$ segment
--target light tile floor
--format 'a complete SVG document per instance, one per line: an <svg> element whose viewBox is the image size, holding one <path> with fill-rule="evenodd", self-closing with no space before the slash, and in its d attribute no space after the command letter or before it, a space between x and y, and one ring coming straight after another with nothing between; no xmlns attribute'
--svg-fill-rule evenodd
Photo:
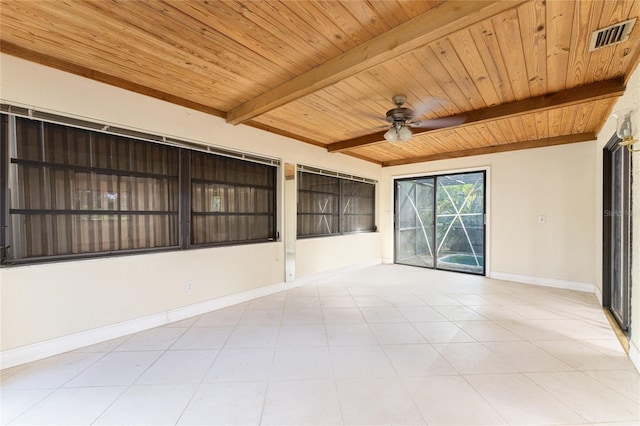
<svg viewBox="0 0 640 426"><path fill-rule="evenodd" d="M3 371L1 375L1 424L102 424L182 424L263 424L267 425L306 424L428 424L432 425L515 424L640 424L640 377L623 351L593 294L511 283L472 276L400 266L381 265L357 271L172 324Z"/></svg>

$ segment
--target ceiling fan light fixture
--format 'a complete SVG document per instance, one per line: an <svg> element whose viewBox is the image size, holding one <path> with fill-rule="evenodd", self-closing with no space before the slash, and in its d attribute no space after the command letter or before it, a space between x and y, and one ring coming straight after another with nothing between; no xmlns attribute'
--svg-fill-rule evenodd
<svg viewBox="0 0 640 426"><path fill-rule="evenodd" d="M406 126L403 126L399 129L398 133L398 137L402 142L407 141L411 139L412 137L412 133L410 129Z"/></svg>
<svg viewBox="0 0 640 426"><path fill-rule="evenodd" d="M384 135L385 140L390 143L394 143L397 142L398 138L398 135L394 127L391 127Z"/></svg>

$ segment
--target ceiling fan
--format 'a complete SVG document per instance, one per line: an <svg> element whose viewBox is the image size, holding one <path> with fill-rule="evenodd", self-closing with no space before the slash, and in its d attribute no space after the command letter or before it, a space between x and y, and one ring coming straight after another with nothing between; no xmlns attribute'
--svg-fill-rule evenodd
<svg viewBox="0 0 640 426"><path fill-rule="evenodd" d="M384 135L384 137L388 142L393 143L399 141L409 141L412 137L412 133L410 128L442 128L455 126L463 123L465 118L460 116L420 120L416 119L442 104L448 102L442 99L432 98L425 102L413 110L409 108L403 107L407 99L406 95L393 95L392 102L397 106L387 111L385 120L392 125Z"/></svg>

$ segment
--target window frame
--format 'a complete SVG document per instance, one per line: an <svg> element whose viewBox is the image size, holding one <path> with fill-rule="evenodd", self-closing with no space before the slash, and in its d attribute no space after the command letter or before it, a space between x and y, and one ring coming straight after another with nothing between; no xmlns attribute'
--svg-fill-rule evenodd
<svg viewBox="0 0 640 426"><path fill-rule="evenodd" d="M276 167L272 167L268 172L273 185L253 185L241 182L235 182L214 179L198 178L194 178L193 173L194 168L192 160L194 155L207 155L206 153L190 152L190 192L189 196L191 204L190 212L189 247L198 248L248 244L264 242L272 242L277 240L277 187L278 171ZM257 213L245 212L194 212L193 205L193 186L194 182L208 184L228 186L232 186L236 189L241 188L257 188L262 190L271 191L271 199L267 206L270 211ZM220 241L197 243L193 241L194 216L207 217L231 217L254 216L267 217L270 224L269 235L265 238L259 238L236 240ZM215 160L224 162L239 161L243 160L221 157ZM246 162L252 164L256 167L268 167L267 165L256 163Z"/></svg>
<svg viewBox="0 0 640 426"><path fill-rule="evenodd" d="M296 173L297 191L297 207L296 216L297 220L296 239L317 238L364 233L371 233L377 231L376 220L376 186L377 182L372 180L342 173L336 172L331 172L306 166L299 166ZM309 194L328 194L337 196L337 213L330 214L338 219L337 232L311 234L311 233L300 234L300 216L326 216L323 212L317 213L300 211L300 193L303 192ZM370 203L371 213L347 213L345 212L349 195L345 194L345 187L347 182L352 182L357 184L370 185L372 193L371 192ZM315 191L308 189L302 189L300 185L303 174L323 176L337 180L339 189L337 193L322 191ZM371 228L358 230L346 230L345 216L371 216ZM369 199L369 197L360 197L358 198Z"/></svg>
<svg viewBox="0 0 640 426"><path fill-rule="evenodd" d="M202 144L178 140L99 124L25 109L0 103L0 196L3 201L0 211L0 267L16 265L111 257L118 256L260 243L277 241L279 235L277 209L278 185L280 160L221 149ZM193 152L252 164L257 163L266 167L265 173L269 173L271 197L269 211L263 213L267 218L269 238L238 240L199 244L191 244L191 223L193 215L191 203L192 172L190 159ZM171 219L168 225L167 245L155 247L145 247L57 254L16 258L8 257L14 231L12 227L15 215L25 213L29 214L104 215L166 215ZM30 209L11 205L9 185L17 187L13 191L28 195L29 189L19 189L23 182L17 180L17 168L21 167L44 167L53 170L64 170L63 185L68 187L73 180L72 173L101 173L115 180L116 189L120 191L120 180L124 177L132 177L170 179L176 187L174 200L166 199L168 209L174 203L176 210L167 211L145 210L121 210L118 202L118 210L79 210L72 204L62 209L55 209L50 199L48 209ZM42 129L48 123L72 129L125 138L124 143L128 150L134 149L129 143L164 145L169 150L176 150L178 156L177 165L177 176L160 175L153 173L78 165L20 159L16 150L18 135L16 123L18 119L38 120ZM52 228L48 226L43 237L54 240L59 237ZM63 238L74 238L68 236L74 225L69 225ZM21 239L34 238L21 231ZM46 145L47 135L43 131L40 136ZM116 246L120 247L121 236L117 236ZM45 224L48 218L39 218L40 224ZM73 245L81 244L77 241L71 241ZM67 251L76 249L68 245ZM172 190L168 187L167 198ZM15 180L9 177L15 173ZM104 243L94 241L99 245Z"/></svg>

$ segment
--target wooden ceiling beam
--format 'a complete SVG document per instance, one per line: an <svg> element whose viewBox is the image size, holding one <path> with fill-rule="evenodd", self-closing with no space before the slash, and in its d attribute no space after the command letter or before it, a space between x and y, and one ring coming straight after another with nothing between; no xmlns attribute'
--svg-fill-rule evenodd
<svg viewBox="0 0 640 426"><path fill-rule="evenodd" d="M450 159L511 151L546 147L580 142L593 141L597 139L595 132L582 133L541 139L490 146L435 154L382 162L382 166L386 167L433 161Z"/></svg>
<svg viewBox="0 0 640 426"><path fill-rule="evenodd" d="M573 88L558 92L473 111L451 117L464 117L466 122L456 127L472 126L486 122L504 119L566 107L578 104L597 101L623 95L626 87L623 78L620 77ZM383 142L385 131L359 137L330 144L326 147L329 152L339 152ZM427 129L414 131L414 136L446 130L451 128L442 129Z"/></svg>
<svg viewBox="0 0 640 426"><path fill-rule="evenodd" d="M520 0L496 1L490 0L481 0L477 1L449 1L368 41L240 105L227 113L227 123L240 124L285 104L324 88L423 46L443 38L457 31L490 18L500 13L518 6L527 1Z"/></svg>

